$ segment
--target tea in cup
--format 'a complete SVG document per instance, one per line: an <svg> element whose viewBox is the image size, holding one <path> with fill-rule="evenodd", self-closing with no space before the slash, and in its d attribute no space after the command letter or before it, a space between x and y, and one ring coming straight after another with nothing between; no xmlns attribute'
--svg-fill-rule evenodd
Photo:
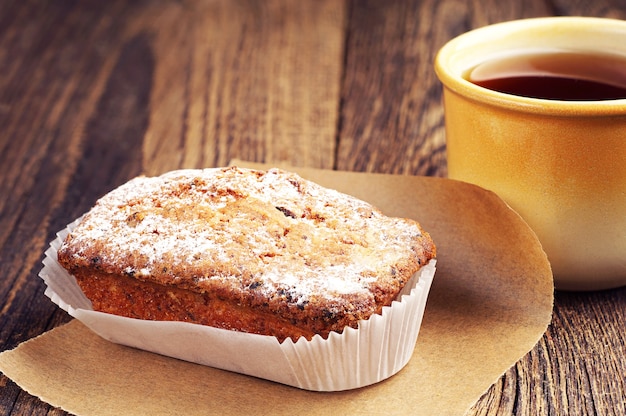
<svg viewBox="0 0 626 416"><path fill-rule="evenodd" d="M555 17L519 20L501 23L470 31L448 42L438 53L435 64L436 72L444 87L444 104L449 178L473 183L495 192L520 214L536 233L552 266L556 288L567 290L598 290L626 285L626 22L612 19L580 17ZM519 258L523 261L524 253L520 251Z"/></svg>

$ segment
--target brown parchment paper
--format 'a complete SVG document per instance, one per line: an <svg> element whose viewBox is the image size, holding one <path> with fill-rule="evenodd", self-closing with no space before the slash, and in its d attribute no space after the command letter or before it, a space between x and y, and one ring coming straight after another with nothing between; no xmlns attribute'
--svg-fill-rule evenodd
<svg viewBox="0 0 626 416"><path fill-rule="evenodd" d="M375 385L355 390L329 393L310 392L264 380L190 363L111 343L102 339L75 320L0 355L0 370L28 392L55 406L79 415L261 414L279 415L370 414L462 415L509 368L532 348L544 333L550 321L553 302L553 282L549 263L535 235L514 211L494 194L469 184L438 178L342 172L285 167L300 173L304 177L371 202L390 215L415 218L430 232L438 247L437 269L414 354L406 367L393 377ZM265 168L269 166L232 161L239 166Z"/></svg>

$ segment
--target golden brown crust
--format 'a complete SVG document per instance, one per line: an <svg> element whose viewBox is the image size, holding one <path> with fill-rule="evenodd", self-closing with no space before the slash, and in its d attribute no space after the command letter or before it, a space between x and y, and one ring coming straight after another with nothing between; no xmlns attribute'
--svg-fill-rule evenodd
<svg viewBox="0 0 626 416"><path fill-rule="evenodd" d="M391 303L413 274L437 254L429 235L415 221L388 217L367 203L322 187L291 173L276 169L267 172L234 168L176 171L154 178L139 177L103 197L67 238L58 254L59 262L74 276L96 310L143 319L180 320L292 339L338 331L372 315Z"/></svg>

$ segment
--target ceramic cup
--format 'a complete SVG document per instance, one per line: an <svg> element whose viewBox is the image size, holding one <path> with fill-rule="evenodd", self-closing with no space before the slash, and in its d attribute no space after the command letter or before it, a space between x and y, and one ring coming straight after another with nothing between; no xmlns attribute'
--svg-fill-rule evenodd
<svg viewBox="0 0 626 416"><path fill-rule="evenodd" d="M466 79L468 71L480 63L498 58L506 54L523 53L534 50L566 50L584 53L608 52L626 56L626 22L612 19L575 17L529 19L500 23L470 31L448 42L438 53L434 68L443 86L449 178L473 183L495 192L523 217L538 236L552 266L556 288L566 290L598 290L626 285L626 99L587 101L571 101L531 98L494 91L474 84ZM519 252L519 259L524 262L524 252Z"/></svg>

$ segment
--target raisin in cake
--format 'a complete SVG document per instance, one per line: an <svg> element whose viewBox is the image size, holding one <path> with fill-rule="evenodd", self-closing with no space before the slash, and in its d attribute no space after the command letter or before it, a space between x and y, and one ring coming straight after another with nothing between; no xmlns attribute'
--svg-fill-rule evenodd
<svg viewBox="0 0 626 416"><path fill-rule="evenodd" d="M277 169L262 171L231 167L211 169L174 171L157 177L137 177L101 198L67 237L58 253L59 263L73 275L95 310L128 317L152 320L176 320L253 333L276 336L279 340L320 335L326 338L331 331L341 332L346 326L356 327L359 320L368 318L393 301L410 278L435 255L436 249L429 235L413 220L388 217L366 202L321 186L292 173Z"/></svg>

